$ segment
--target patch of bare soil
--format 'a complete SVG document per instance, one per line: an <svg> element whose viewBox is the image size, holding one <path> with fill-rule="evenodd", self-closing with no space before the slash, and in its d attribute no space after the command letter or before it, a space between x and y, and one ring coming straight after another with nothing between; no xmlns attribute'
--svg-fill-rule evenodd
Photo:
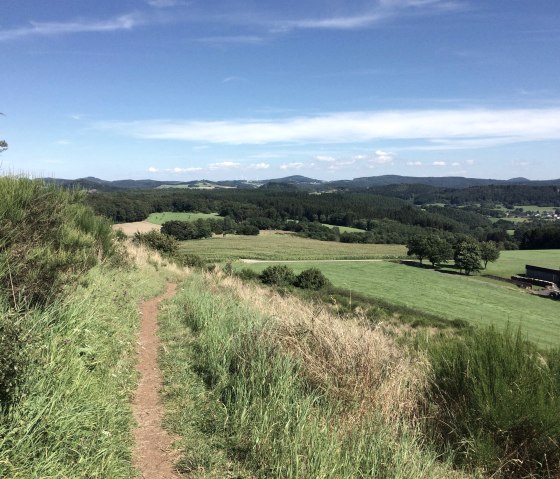
<svg viewBox="0 0 560 479"><path fill-rule="evenodd" d="M160 225L153 224L146 221L141 221L139 222L134 222L118 224L113 225L113 229L119 229L124 232L128 236L132 236L135 232L145 233L154 230L160 231L161 227Z"/></svg>
<svg viewBox="0 0 560 479"><path fill-rule="evenodd" d="M159 304L164 300L173 296L176 290L176 284L169 283L166 292L158 297L144 302L141 307L142 318L138 346L138 362L137 369L141 375L138 387L132 404L134 417L137 422L137 427L134 432L135 444L133 455L133 463L143 479L177 479L181 476L176 471L173 465L178 456L171 451L173 439L169 433L162 428L162 421L164 410L160 396L160 391L162 387L162 377L158 362L158 353L160 346L160 342L157 332L158 328L157 319Z"/></svg>

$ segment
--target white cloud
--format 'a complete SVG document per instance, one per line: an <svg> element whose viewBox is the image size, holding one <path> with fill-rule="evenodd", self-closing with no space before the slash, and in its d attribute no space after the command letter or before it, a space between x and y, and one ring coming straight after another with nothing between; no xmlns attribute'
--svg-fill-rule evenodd
<svg viewBox="0 0 560 479"><path fill-rule="evenodd" d="M411 166L423 166L423 163L420 161L410 161L406 163L406 165Z"/></svg>
<svg viewBox="0 0 560 479"><path fill-rule="evenodd" d="M444 161L433 161L432 164L434 166L443 167L441 166L445 166L448 164Z"/></svg>
<svg viewBox="0 0 560 479"><path fill-rule="evenodd" d="M473 165L475 164L475 160L467 160L464 162L468 165Z"/></svg>
<svg viewBox="0 0 560 479"><path fill-rule="evenodd" d="M152 173L156 173L159 172L159 169L156 168L151 166L151 167L148 168L148 172Z"/></svg>
<svg viewBox="0 0 560 479"><path fill-rule="evenodd" d="M31 21L28 26L5 30L0 32L0 41L5 40L10 40L23 37L34 36L49 36L93 32L107 32L123 30L130 30L145 23L145 20L140 13L130 13L103 20L80 20L65 22L39 22Z"/></svg>
<svg viewBox="0 0 560 479"><path fill-rule="evenodd" d="M55 144L61 146L65 146L70 144L71 142L69 140L65 139L62 139L57 141L56 140Z"/></svg>
<svg viewBox="0 0 560 479"><path fill-rule="evenodd" d="M380 150L375 151L375 156L372 161L373 163L378 164L392 163L394 159L394 155L391 153Z"/></svg>
<svg viewBox="0 0 560 479"><path fill-rule="evenodd" d="M303 163L299 162L291 162L293 163L284 164L280 165L280 169L285 170L297 170L301 169L305 166Z"/></svg>
<svg viewBox="0 0 560 479"><path fill-rule="evenodd" d="M450 165L454 167L460 166L460 163L458 162L454 162Z"/></svg>
<svg viewBox="0 0 560 479"><path fill-rule="evenodd" d="M240 167L241 165L240 163L229 161L222 161L224 162L213 163L208 165L208 170L214 171L217 170L225 170L236 169Z"/></svg>
<svg viewBox="0 0 560 479"><path fill-rule="evenodd" d="M186 173L199 172L204 170L203 168L199 167L188 167L184 168L180 167L176 167L172 168L168 168L163 171L170 172L179 174L182 173Z"/></svg>
<svg viewBox="0 0 560 479"><path fill-rule="evenodd" d="M296 117L284 119L203 121L189 120L152 120L128 122L99 122L95 127L139 138L176 140L238 145L246 144L295 143L347 143L368 142L382 139L395 140L419 140L435 144L443 149L457 148L454 142L459 142L458 148L480 148L504 143L504 137L509 143L560 139L560 108L542 109L516 109L490 110L476 109L454 110L418 110L334 113L311 117ZM433 148L430 144L427 149Z"/></svg>
<svg viewBox="0 0 560 479"><path fill-rule="evenodd" d="M249 169L261 170L268 169L270 166L270 164L263 162L262 162L255 164L251 164L249 165Z"/></svg>

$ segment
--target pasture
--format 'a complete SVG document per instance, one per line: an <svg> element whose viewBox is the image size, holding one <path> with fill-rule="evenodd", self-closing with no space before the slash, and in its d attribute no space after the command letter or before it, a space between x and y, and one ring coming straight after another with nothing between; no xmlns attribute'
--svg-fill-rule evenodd
<svg viewBox="0 0 560 479"><path fill-rule="evenodd" d="M347 232L349 233L364 232L365 230L357 228L345 226L340 226L323 223L323 226L326 226L332 229L333 228L337 227L341 233Z"/></svg>
<svg viewBox="0 0 560 479"><path fill-rule="evenodd" d="M161 225L168 221L194 221L198 219L213 219L222 218L216 213L205 213L183 212L163 212L159 213L154 213L150 214L146 221L153 224Z"/></svg>
<svg viewBox="0 0 560 479"><path fill-rule="evenodd" d="M367 259L402 258L406 257L406 247L402 245L356 244L349 244L334 242L328 242L299 237L285 232L263 231L257 236L226 235L226 237L216 236L212 238L182 242L180 248L181 253L197 254L208 261L219 262L244 258L260 260L322 260L345 259Z"/></svg>
<svg viewBox="0 0 560 479"><path fill-rule="evenodd" d="M390 262L334 262L317 264L311 261L288 264L297 274L306 268L317 267L329 278L333 285L399 305L408 307L445 318L465 320L480 326L495 325L500 328L510 324L515 327L521 326L523 332L539 344L547 346L560 346L560 303L534 296L511 285L474 276L469 277L447 273ZM502 272L523 262L526 255L519 258L510 258L502 268ZM259 272L270 264L264 263L248 265L239 265L235 268L248 267Z"/></svg>
<svg viewBox="0 0 560 479"><path fill-rule="evenodd" d="M560 250L518 250L514 251L501 251L499 260L494 263L488 263L487 269L482 271L482 275L487 274L508 278L514 275L524 273L526 264L556 269L560 269Z"/></svg>

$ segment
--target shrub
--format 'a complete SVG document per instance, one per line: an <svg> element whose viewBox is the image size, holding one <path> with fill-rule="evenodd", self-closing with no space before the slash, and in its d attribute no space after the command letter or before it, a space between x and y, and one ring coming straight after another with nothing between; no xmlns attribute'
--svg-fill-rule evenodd
<svg viewBox="0 0 560 479"><path fill-rule="evenodd" d="M315 268L311 268L303 271L296 277L294 282L295 286L300 288L307 289L318 290L330 285L330 282L319 269Z"/></svg>
<svg viewBox="0 0 560 479"><path fill-rule="evenodd" d="M292 269L284 265L277 265L273 266L270 266L266 268L261 272L260 277L261 280L264 284L280 286L288 286L293 284L295 280L295 275Z"/></svg>
<svg viewBox="0 0 560 479"><path fill-rule="evenodd" d="M146 233L136 232L134 236L133 241L137 243L142 244L163 254L174 255L178 249L178 243L176 239L170 236L154 230Z"/></svg>
<svg viewBox="0 0 560 479"><path fill-rule="evenodd" d="M506 477L558 477L560 470L560 352L539 352L533 344L523 339L519 331L515 334L508 330L501 332L489 330L472 330L464 339L453 339L433 345L428 349L434 371L429 399L436 408L430 414L433 437L442 450L452 449L459 464L473 468L483 468L491 474Z"/></svg>
<svg viewBox="0 0 560 479"><path fill-rule="evenodd" d="M248 281L256 281L260 279L260 274L253 270L249 268L244 268L234 273L236 276L243 280Z"/></svg>
<svg viewBox="0 0 560 479"><path fill-rule="evenodd" d="M180 253L176 255L177 262L182 266L185 266L199 268L203 268L207 265L205 261L202 257L194 254Z"/></svg>

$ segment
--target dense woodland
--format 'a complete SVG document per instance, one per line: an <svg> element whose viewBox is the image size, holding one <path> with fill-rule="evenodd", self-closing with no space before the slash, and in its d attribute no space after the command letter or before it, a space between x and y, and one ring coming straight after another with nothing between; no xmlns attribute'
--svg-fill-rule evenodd
<svg viewBox="0 0 560 479"><path fill-rule="evenodd" d="M255 234L255 229L282 229L320 240L369 243L407 243L410 237L435 232L453 243L455 236L469 235L480 241L493 241L508 249L560 248L560 223L533 221L525 224L515 224L505 218L505 209L497 206L512 206L517 204L560 205L559 187L553 186L535 186L515 185L481 186L463 189L444 189L421 185L401 185L358 191L339 191L319 194L299 190L292 186L273 184L257 189L225 189L203 190L169 189L135 190L115 192L91 192L87 201L97 212L117 222L141 221L153 212L217 212L225 219L198 225L205 230L209 229L215 233L242 233ZM360 229L364 232L342 232L337 228L326 227L322 224ZM206 237L207 233L191 233L184 238ZM490 218L503 218L494 224Z"/></svg>

